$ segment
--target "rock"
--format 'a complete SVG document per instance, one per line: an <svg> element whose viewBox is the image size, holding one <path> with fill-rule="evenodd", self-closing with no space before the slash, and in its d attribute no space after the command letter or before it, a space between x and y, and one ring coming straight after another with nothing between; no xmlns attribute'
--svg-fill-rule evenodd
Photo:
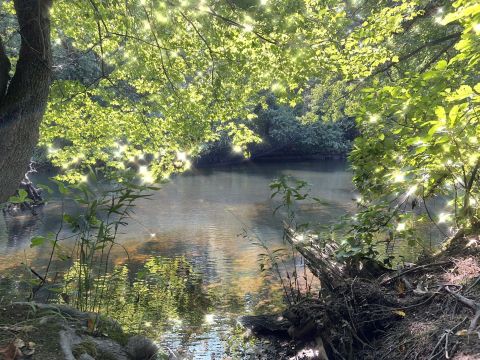
<svg viewBox="0 0 480 360"><path fill-rule="evenodd" d="M288 333L292 339L303 339L301 340L309 339L315 337L317 331L316 330L316 325L314 320L313 319L309 319L301 324L289 326Z"/></svg>
<svg viewBox="0 0 480 360"><path fill-rule="evenodd" d="M259 315L255 316L242 316L237 319L237 323L241 326L247 329L252 331L255 335L262 336L272 335L279 336L288 336L288 330L291 325L291 323L281 315Z"/></svg>
<svg viewBox="0 0 480 360"><path fill-rule="evenodd" d="M130 337L125 348L128 354L132 360L147 360L154 359L159 350L157 346L149 339L143 336L136 336Z"/></svg>
<svg viewBox="0 0 480 360"><path fill-rule="evenodd" d="M65 360L89 360L93 359L112 360L154 360L160 352L158 348L149 338L141 336L129 336L125 334L119 323L109 318L90 312L83 312L66 305L56 305L31 302L33 303L16 303L11 305L19 310L28 311L34 308L37 315L43 315L39 320L39 324L46 329L53 330L58 336L59 351ZM25 343L19 343L20 348L26 347Z"/></svg>
<svg viewBox="0 0 480 360"><path fill-rule="evenodd" d="M98 354L99 354L99 358L107 360L129 360L129 356L125 350L121 345L114 341L107 338L92 338L92 341L95 343Z"/></svg>
<svg viewBox="0 0 480 360"><path fill-rule="evenodd" d="M78 359L79 360L95 360L94 358L89 355L85 353L81 355L80 356Z"/></svg>

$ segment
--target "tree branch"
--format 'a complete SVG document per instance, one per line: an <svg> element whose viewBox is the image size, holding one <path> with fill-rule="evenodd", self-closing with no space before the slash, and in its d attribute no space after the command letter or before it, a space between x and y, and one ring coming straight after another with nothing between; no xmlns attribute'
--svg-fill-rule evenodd
<svg viewBox="0 0 480 360"><path fill-rule="evenodd" d="M370 75L368 76L369 78L386 71L397 64L405 61L411 58L419 53L423 50L429 47L438 45L444 43L444 42L452 39L456 40L460 39L462 32L457 32L450 34L443 37L432 40L421 45L415 49L410 52L399 57L399 62L388 62L383 66L380 67L376 70Z"/></svg>
<svg viewBox="0 0 480 360"><path fill-rule="evenodd" d="M241 29L245 29L245 26L216 12L212 9L210 8L208 12L211 15L215 17L232 26L237 27ZM262 40L266 42L274 45L278 45L278 43L274 40L268 38L263 35L257 31L253 30L252 33Z"/></svg>

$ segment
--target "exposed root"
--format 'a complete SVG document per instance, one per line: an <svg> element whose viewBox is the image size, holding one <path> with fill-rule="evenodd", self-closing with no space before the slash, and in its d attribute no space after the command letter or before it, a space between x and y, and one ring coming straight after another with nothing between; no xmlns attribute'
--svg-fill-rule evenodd
<svg viewBox="0 0 480 360"><path fill-rule="evenodd" d="M469 249L465 254L448 252L448 258L438 256L435 261L399 271L393 275L386 270L383 278L364 270L359 277L353 275L352 268L338 262L334 255L334 245L323 246L313 239L304 236L296 237L294 232L287 229L287 239L299 251L314 274L318 276L323 286L318 298L307 298L288 309L284 315L291 325L288 330L289 335L298 342L308 338L320 338L329 359L386 359L391 360L426 359L430 360L455 358L457 353L480 358L480 341L477 336L468 336L476 331L480 318L480 279L476 267L478 256ZM462 328L468 318L465 307L475 311L467 330Z"/></svg>
<svg viewBox="0 0 480 360"><path fill-rule="evenodd" d="M416 266L413 267L402 271L398 274L394 276L389 277L379 283L383 286L390 284L397 279L400 278L404 277L405 275L424 270L428 268L439 266L442 266L451 264L451 261L441 261L443 262L438 262Z"/></svg>

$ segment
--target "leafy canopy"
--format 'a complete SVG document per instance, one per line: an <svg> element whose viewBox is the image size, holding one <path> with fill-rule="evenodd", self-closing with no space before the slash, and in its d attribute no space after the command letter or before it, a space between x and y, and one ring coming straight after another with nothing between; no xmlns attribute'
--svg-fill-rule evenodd
<svg viewBox="0 0 480 360"><path fill-rule="evenodd" d="M54 163L64 168L63 178L73 181L82 180L86 166L102 163L114 174L125 168L135 168L148 182L189 167L189 157L198 154L201 145L228 132L236 149L246 150L246 144L260 140L245 122L255 120L255 109L271 93L292 107L308 97L309 111L302 121L333 121L350 116L356 118L361 135L356 141L351 157L357 186L375 231L384 229L401 233L412 227L415 213L407 210L438 194L454 199L436 221L447 222L454 228L477 228L479 221L478 105L480 89L478 79L480 6L476 0L439 1L417 0L388 1L278 0L237 0L226 2L203 0L68 1L57 0L52 10L55 74L48 110L42 125L42 144L47 146ZM14 23L7 21L3 31L13 64L16 58ZM2 2L3 9L13 14L11 2Z"/></svg>
<svg viewBox="0 0 480 360"><path fill-rule="evenodd" d="M362 137L358 138L351 156L354 167L356 184L362 193L366 203L375 204L383 203L396 217L389 226L398 232L405 232L414 227L415 221L423 221L410 209L422 205L428 211L428 199L439 196L450 201L444 210L436 214L428 213L422 217L428 217L440 224L444 223L454 233L460 229L464 231L478 231L480 223L479 203L480 199L479 177L480 155L479 133L480 109L480 81L478 74L480 55L480 4L476 1L461 0L454 2L452 11L436 19L441 26L452 27L459 33L458 37L448 42L435 52L429 67L419 61L392 81L363 89L361 97L364 101L358 108L358 122L362 130Z"/></svg>
<svg viewBox="0 0 480 360"><path fill-rule="evenodd" d="M234 139L234 145L245 148L246 143L259 140L247 126L231 121L236 118L254 119L253 108L264 100L268 90L293 105L299 101L310 80L333 74L344 81L361 81L382 64L398 61L396 51L388 42L403 29L403 24L422 13L420 1L378 2L373 5L363 1L277 0L238 0L227 2L200 0L138 0L132 1L100 0L57 0L52 9L55 74L48 110L43 122L41 143L47 147L54 164L64 167L64 178L73 181L83 180L84 167L102 162L114 173L126 167L139 166L146 180L157 179L189 166L188 156L197 154L201 143L216 139L220 131L227 131ZM7 45L14 61L15 35ZM4 9L13 12L10 2L3 2ZM14 33L8 25L5 33Z"/></svg>

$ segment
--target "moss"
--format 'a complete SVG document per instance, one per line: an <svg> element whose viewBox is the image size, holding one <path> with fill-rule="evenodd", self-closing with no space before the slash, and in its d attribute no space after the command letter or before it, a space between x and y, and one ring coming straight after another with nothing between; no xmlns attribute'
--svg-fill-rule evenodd
<svg viewBox="0 0 480 360"><path fill-rule="evenodd" d="M98 320L97 327L98 332L107 336L121 345L125 346L129 337L127 334L125 334L120 324L115 321L110 319L103 316L100 316Z"/></svg>
<svg viewBox="0 0 480 360"><path fill-rule="evenodd" d="M114 354L107 352L103 351L99 351L99 352L96 358L94 359L101 360L117 360Z"/></svg>
<svg viewBox="0 0 480 360"><path fill-rule="evenodd" d="M75 357L75 358L79 358L81 355L85 353L89 355L94 358L96 358L98 354L97 351L95 343L90 340L85 340L74 347L72 352Z"/></svg>

